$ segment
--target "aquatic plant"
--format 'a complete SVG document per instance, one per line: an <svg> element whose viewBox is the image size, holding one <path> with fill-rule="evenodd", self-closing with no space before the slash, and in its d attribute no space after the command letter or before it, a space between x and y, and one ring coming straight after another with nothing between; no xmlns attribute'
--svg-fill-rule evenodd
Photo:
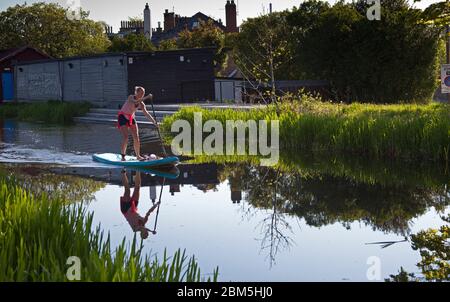
<svg viewBox="0 0 450 302"><path fill-rule="evenodd" d="M45 194L36 197L18 186L13 179L0 177L0 281L67 281L66 272L70 266L66 263L69 257L74 256L80 258L80 281L216 281L218 276L218 269L215 269L212 275L207 277L201 274L197 261L193 256L189 258L184 251L179 250L170 258L165 251L161 258L145 256L142 253L142 242L138 244L135 236L131 244L127 245L124 239L118 248L112 249L109 234L105 237L99 226L93 229L93 214L87 214L83 206L64 206L65 202L58 198L54 199Z"/></svg>

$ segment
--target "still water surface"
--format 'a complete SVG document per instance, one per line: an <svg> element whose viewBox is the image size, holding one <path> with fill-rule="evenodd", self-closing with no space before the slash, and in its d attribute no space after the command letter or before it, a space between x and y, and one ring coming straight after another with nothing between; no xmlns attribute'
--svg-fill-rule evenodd
<svg viewBox="0 0 450 302"><path fill-rule="evenodd" d="M219 162L193 161L181 164L176 171L166 174L126 171L132 194L135 189L137 174L141 176L138 211L143 216L153 206L152 199L158 199L162 185L162 200L158 215L155 210L150 216L146 227L157 232L144 241L145 254L162 254L166 248L170 255L178 248L186 249L187 254L196 256L204 273L212 272L215 267L219 266L219 281L367 281L368 258L374 256L380 259L382 279L397 273L401 266L408 271L418 273L419 253L411 248L409 235L428 228L442 226L441 216L449 212L449 176L443 167L401 165L355 164L353 159L329 163L321 161L288 159L289 164L277 169L267 168L244 162L223 164ZM121 138L114 126L98 125L78 125L67 127L59 127L10 121L0 121L0 168L12 172L30 187L62 193L66 198L85 204L89 212L94 214L94 223L110 234L112 243L117 246L124 238L130 242L135 234L121 211L120 198L126 193L121 170L92 162L91 155L98 152L116 152ZM159 153L161 148L153 130L143 128L141 131L144 153ZM386 247L375 242L396 242Z"/></svg>

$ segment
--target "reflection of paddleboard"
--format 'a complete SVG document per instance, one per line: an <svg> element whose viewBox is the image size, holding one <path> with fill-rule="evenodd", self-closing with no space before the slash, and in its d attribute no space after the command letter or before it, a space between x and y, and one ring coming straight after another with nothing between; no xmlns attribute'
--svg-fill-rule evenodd
<svg viewBox="0 0 450 302"><path fill-rule="evenodd" d="M179 176L180 172L178 168L172 166L172 168L170 169L166 169L168 168L163 169L159 167L146 168L146 167L130 167L126 170L131 170L149 174L163 178L172 179L177 179Z"/></svg>
<svg viewBox="0 0 450 302"><path fill-rule="evenodd" d="M122 158L120 154L105 153L103 154L93 154L93 160L101 163L113 165L117 166L132 167L157 167L162 166L175 165L179 163L178 157L167 157L159 159L153 160L149 160L141 161L137 160L137 158L133 156L126 156L126 161L121 161Z"/></svg>

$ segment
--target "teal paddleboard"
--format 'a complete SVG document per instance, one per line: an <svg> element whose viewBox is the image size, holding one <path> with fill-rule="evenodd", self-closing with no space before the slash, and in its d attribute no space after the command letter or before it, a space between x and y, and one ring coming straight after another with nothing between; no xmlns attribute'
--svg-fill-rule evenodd
<svg viewBox="0 0 450 302"><path fill-rule="evenodd" d="M137 158L133 156L125 156L126 161L121 161L122 158L120 154L105 153L103 154L93 154L93 160L97 162L111 165L127 167L156 167L174 165L178 165L179 161L178 157L167 157L159 159L153 160L149 160L141 161L137 160Z"/></svg>
<svg viewBox="0 0 450 302"><path fill-rule="evenodd" d="M177 179L179 176L180 172L178 168L173 166L172 167L171 169L165 169L158 167L129 167L126 169L133 171L141 172L146 174L150 174L152 176L157 176L162 178L171 179Z"/></svg>

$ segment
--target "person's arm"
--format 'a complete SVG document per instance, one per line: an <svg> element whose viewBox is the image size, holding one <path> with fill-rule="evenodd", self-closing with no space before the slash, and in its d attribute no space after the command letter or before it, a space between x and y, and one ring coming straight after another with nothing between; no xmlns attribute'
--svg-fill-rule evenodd
<svg viewBox="0 0 450 302"><path fill-rule="evenodd" d="M147 100L151 100L153 99L153 95L151 94L147 94L149 95L142 97L141 99L135 100L133 97L133 100L137 103L141 103Z"/></svg>
<svg viewBox="0 0 450 302"><path fill-rule="evenodd" d="M126 173L122 172L121 174L122 178L122 183L125 189L125 194L130 191L130 188L128 178Z"/></svg>
<svg viewBox="0 0 450 302"><path fill-rule="evenodd" d="M151 213L159 206L160 202L156 202L158 203L155 203L155 206L154 204L147 213L145 217L146 222L147 221L149 216L150 216Z"/></svg>
<svg viewBox="0 0 450 302"><path fill-rule="evenodd" d="M152 94L148 94L148 95L144 97L141 101L152 100L153 99L153 95Z"/></svg>
<svg viewBox="0 0 450 302"><path fill-rule="evenodd" d="M140 107L140 108L142 111L145 117L150 121L156 125L154 126L158 126L158 124L154 117L147 111L145 104L141 102Z"/></svg>

